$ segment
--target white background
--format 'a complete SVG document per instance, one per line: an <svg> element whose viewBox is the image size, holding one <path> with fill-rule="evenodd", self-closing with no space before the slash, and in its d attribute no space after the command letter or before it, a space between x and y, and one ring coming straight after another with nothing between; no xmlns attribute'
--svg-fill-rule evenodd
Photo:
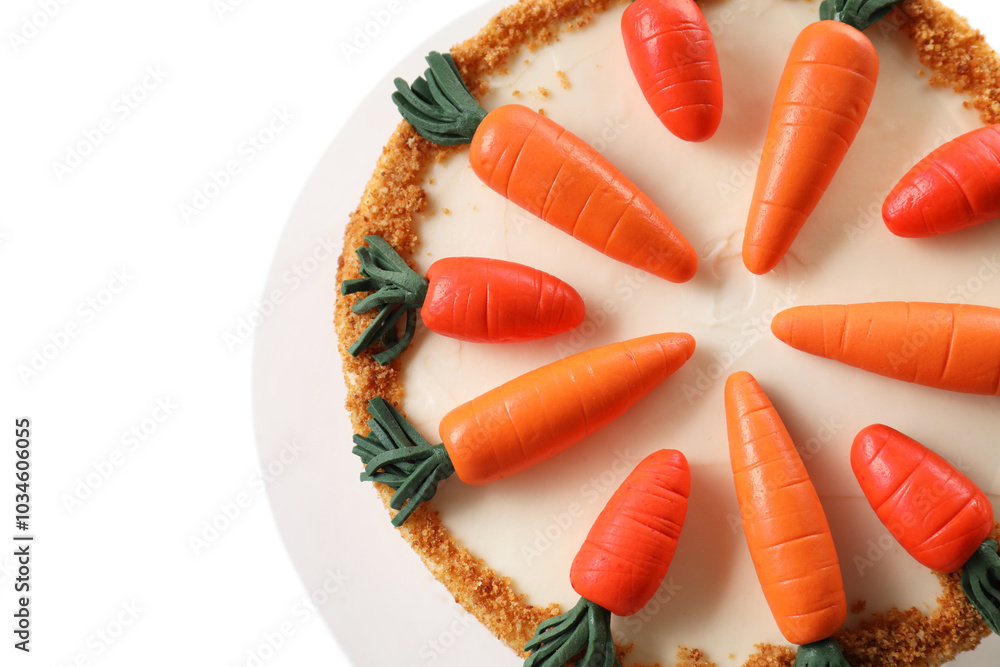
<svg viewBox="0 0 1000 667"><path fill-rule="evenodd" d="M0 544L12 544L14 417L29 416L32 423L32 654L13 650L13 547L0 546L0 665L254 664L279 665L347 664L318 614L288 614L307 594L282 545L260 481L250 391L253 323L275 246L301 187L358 102L428 35L482 0L355 0L346 4L311 0L187 0L154 4L118 0L7 0L0 11L0 310L2 420L0 430ZM1000 43L1000 15L984 0L951 0L951 4ZM375 155L353 159L367 172Z"/></svg>

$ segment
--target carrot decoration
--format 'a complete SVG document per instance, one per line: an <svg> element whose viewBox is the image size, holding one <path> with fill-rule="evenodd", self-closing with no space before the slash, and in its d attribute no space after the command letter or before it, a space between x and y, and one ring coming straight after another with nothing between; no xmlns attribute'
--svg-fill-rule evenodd
<svg viewBox="0 0 1000 667"><path fill-rule="evenodd" d="M512 475L556 454L613 421L683 365L694 351L695 341L689 334L664 333L623 341L588 350L530 371L453 409L443 417L438 430L443 442L432 446L385 400L377 397L368 404L370 433L366 436L354 435L354 451L366 465L361 481L378 481L396 489L389 506L399 511L392 523L400 526L418 505L434 495L438 482L454 472L466 484L481 485Z"/></svg>
<svg viewBox="0 0 1000 667"><path fill-rule="evenodd" d="M365 236L369 246L357 248L363 278L342 281L341 294L369 291L374 293L356 303L352 308L357 314L377 309L378 315L348 351L355 357L377 341L382 343L383 351L372 356L379 364L386 364L396 358L409 344L415 331L417 308L425 325L432 331L461 340L476 342L516 342L532 340L568 331L581 323L585 313L584 301L572 287L551 275L524 265L495 259L461 257L440 259L431 265L425 278L414 272L389 244L378 235ZM398 336L399 321L405 316L404 335Z"/></svg>
<svg viewBox="0 0 1000 667"><path fill-rule="evenodd" d="M676 548L685 517L690 486L690 475L687 461L680 451L663 449L644 458L615 492L596 520L571 566L570 579L574 590L582 596L580 602L570 611L542 622L523 650L532 652L524 667L561 667L586 648L582 661L576 662L577 667L608 667L619 664L610 630L610 615L631 615L640 610L656 592L667 572Z"/></svg>
<svg viewBox="0 0 1000 667"><path fill-rule="evenodd" d="M861 31L881 19L898 0L826 0L820 7L821 20L806 27L795 41L781 77L767 133L747 222L742 252L745 265L754 274L763 274L773 269L785 254L832 180L863 122L873 97L878 74L878 58L874 45Z"/></svg>
<svg viewBox="0 0 1000 667"><path fill-rule="evenodd" d="M773 405L752 375L738 371L728 378L725 389L725 403L731 461L740 513L751 557L766 599L781 632L789 642L800 645L795 662L796 667L830 665L847 666L839 647L831 636L841 628L846 618L846 601L836 549L823 508L793 442Z"/></svg>
<svg viewBox="0 0 1000 667"><path fill-rule="evenodd" d="M861 430L852 444L851 465L865 496L883 524L911 556L928 568L943 573L962 571L962 587L970 601L993 631L1000 634L1000 559L997 542L988 538L994 526L993 510L985 493L943 458L911 438L885 425L875 424Z"/></svg>
<svg viewBox="0 0 1000 667"><path fill-rule="evenodd" d="M896 235L904 237L927 237L965 229L1000 217L1000 128L990 125L966 133L942 145L917 163L900 181L890 193L884 203L882 213L887 228Z"/></svg>
<svg viewBox="0 0 1000 667"><path fill-rule="evenodd" d="M843 305L799 306L781 312L772 319L771 329L775 336L794 348L892 378L932 387L967 393L1000 395L1000 309L981 306L938 303L881 302Z"/></svg>
<svg viewBox="0 0 1000 667"><path fill-rule="evenodd" d="M662 211L623 174L592 147L545 116L517 104L503 105L487 113L466 87L450 54L431 53L426 57L430 68L410 85L396 78L397 91L392 97L404 118L425 138L440 145L470 144L469 157L474 173L491 188L519 206L610 257L674 282L685 282L694 276L698 259L695 252Z"/></svg>
<svg viewBox="0 0 1000 667"><path fill-rule="evenodd" d="M723 94L719 62L712 36L704 16L693 0L635 0L623 13L621 26L625 48L631 68L647 101L659 119L673 134L686 141L706 141L716 132L721 119Z"/></svg>

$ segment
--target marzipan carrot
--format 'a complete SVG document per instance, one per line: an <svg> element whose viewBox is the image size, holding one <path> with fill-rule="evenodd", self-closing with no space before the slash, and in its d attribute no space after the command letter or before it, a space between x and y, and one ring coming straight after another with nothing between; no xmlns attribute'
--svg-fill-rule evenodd
<svg viewBox="0 0 1000 667"><path fill-rule="evenodd" d="M847 665L838 646L830 637L841 628L846 618L846 599L835 545L819 498L783 422L758 383L748 372L736 372L728 378L725 388L725 403L730 454L738 502L750 554L766 599L781 632L789 642L800 645L795 666Z"/></svg>
<svg viewBox="0 0 1000 667"><path fill-rule="evenodd" d="M398 78L393 99L403 116L424 138L441 145L470 144L469 157L474 173L491 188L519 206L610 257L674 282L685 282L695 275L697 254L662 211L622 173L592 147L545 116L517 104L503 105L488 113L468 91L451 56L433 52L426 57L430 68L410 85Z"/></svg>
<svg viewBox="0 0 1000 667"><path fill-rule="evenodd" d="M431 446L389 403L378 397L368 404L372 417L369 436L354 435L355 452L366 465L361 481L379 481L397 489L389 505L399 511L392 524L401 525L417 506L434 495L438 482L454 472L466 484L481 485L515 474L560 452L613 421L682 366L692 355L696 343L688 333L665 333L623 341L585 351L530 371L453 409L443 417L438 430L443 443Z"/></svg>
<svg viewBox="0 0 1000 667"><path fill-rule="evenodd" d="M885 425L877 424L861 429L852 444L851 465L864 494L881 521L905 549L924 566L942 573L962 572L962 587L970 601L994 632L1000 633L1000 559L997 542L988 538L994 527L994 516L990 502L983 491L942 457L911 438Z"/></svg>
<svg viewBox="0 0 1000 667"><path fill-rule="evenodd" d="M794 348L892 378L932 387L967 393L1000 395L1000 309L981 306L940 303L881 302L842 305L798 306L781 312L772 319L771 329L775 336Z"/></svg>
<svg viewBox="0 0 1000 667"><path fill-rule="evenodd" d="M694 0L635 0L623 13L621 26L626 53L632 70L647 101L661 122L676 136L687 141L706 141L716 132L721 119L723 95L719 61L708 24Z"/></svg>
<svg viewBox="0 0 1000 667"><path fill-rule="evenodd" d="M609 667L618 662L610 630L610 614L625 616L636 613L653 597L669 569L685 518L690 487L689 466L683 454L675 450L659 450L643 459L615 492L596 520L571 566L570 582L582 600L569 611L541 623L524 650L532 653L525 662L525 667L561 667L586 648L583 660L576 663L577 667Z"/></svg>
<svg viewBox="0 0 1000 667"><path fill-rule="evenodd" d="M585 313L584 301L572 287L555 277L525 265L494 259L461 257L440 259L431 265L425 278L414 272L385 239L373 235L365 237L369 246L357 248L362 278L346 280L341 285L341 293L374 292L353 305L353 312L361 313L376 309L379 313L348 351L356 356L379 340L384 350L372 356L379 364L386 364L396 358L411 342L416 326L417 308L424 324L432 331L465 341L494 343L528 341L568 331L581 323ZM405 316L403 336L398 335L399 323Z"/></svg>
<svg viewBox="0 0 1000 667"><path fill-rule="evenodd" d="M878 74L878 58L874 45L861 31L884 16L898 0L832 0L822 3L820 10L821 21L810 24L800 33L793 46L781 77L769 124L747 222L743 246L744 264L754 274L764 274L774 268L783 257L829 185L861 126L872 100Z"/></svg>
<svg viewBox="0 0 1000 667"><path fill-rule="evenodd" d="M888 229L896 235L904 237L924 237L942 234L968 228L1000 217L1000 127L990 125L966 133L944 144L925 157L906 173L885 200L882 210L883 219Z"/></svg>

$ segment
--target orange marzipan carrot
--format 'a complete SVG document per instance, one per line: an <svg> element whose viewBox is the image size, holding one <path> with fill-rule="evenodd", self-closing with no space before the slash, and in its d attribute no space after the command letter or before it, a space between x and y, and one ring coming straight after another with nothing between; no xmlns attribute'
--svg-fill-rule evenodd
<svg viewBox="0 0 1000 667"><path fill-rule="evenodd" d="M744 264L755 274L766 274L779 263L828 187L861 126L873 98L878 72L878 57L872 42L856 28L834 20L813 22L801 32L793 45L777 91L747 221L743 247Z"/></svg>
<svg viewBox="0 0 1000 667"><path fill-rule="evenodd" d="M398 511L391 521L399 527L420 505L435 496L439 482L456 473L464 483L479 485L505 478L557 454L613 421L677 370L692 356L695 339L684 333L662 333L609 344L561 359L522 375L459 406L444 416L439 427L442 443L431 445L399 411L380 396L370 399L367 409L371 416L368 435L355 434L353 451L366 465L360 481L380 482L396 490L388 505Z"/></svg>
<svg viewBox="0 0 1000 667"><path fill-rule="evenodd" d="M469 484L485 484L521 471L561 451L614 420L683 365L693 353L695 341L689 334L665 333L614 343L575 354L524 374L457 407L445 415L439 426L439 433L460 479Z"/></svg>
<svg viewBox="0 0 1000 667"><path fill-rule="evenodd" d="M517 205L606 255L674 282L685 282L694 276L698 259L693 249L659 208L607 159L577 136L567 131L551 119L521 105L509 104L494 109L486 116L472 140L469 156L473 171L491 188Z"/></svg>
<svg viewBox="0 0 1000 667"><path fill-rule="evenodd" d="M419 134L430 141L445 145L469 144L469 160L475 174L491 188L524 209L610 257L674 282L690 281L697 268L697 253L664 213L637 186L597 150L549 118L522 105L507 104L487 112L470 93L450 55L433 52L426 57L430 68L410 85L398 78L393 99L403 116Z"/></svg>
<svg viewBox="0 0 1000 667"><path fill-rule="evenodd" d="M573 589L583 597L620 616L631 615L640 610L656 592L668 570L676 548L685 517L690 486L689 466L683 454L676 450L659 450L645 458L625 480L599 515L572 564L570 576Z"/></svg>
<svg viewBox="0 0 1000 667"><path fill-rule="evenodd" d="M748 372L736 372L728 378L725 389L725 403L731 462L743 526L752 559L766 599L781 632L789 642L802 645L825 640L841 628L846 618L846 601L837 554L825 514L807 472L781 419L758 383Z"/></svg>
<svg viewBox="0 0 1000 667"><path fill-rule="evenodd" d="M840 305L797 306L778 313L772 320L771 329L775 336L794 348L892 378L932 387L968 393L1000 395L1000 309L975 305L916 302L880 302Z"/></svg>

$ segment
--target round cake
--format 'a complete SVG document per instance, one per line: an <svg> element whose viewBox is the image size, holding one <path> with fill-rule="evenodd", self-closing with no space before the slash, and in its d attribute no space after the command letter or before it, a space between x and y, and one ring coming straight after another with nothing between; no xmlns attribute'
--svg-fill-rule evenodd
<svg viewBox="0 0 1000 667"><path fill-rule="evenodd" d="M584 323L568 332L538 341L493 345L463 342L418 327L411 346L387 366L347 350L372 320L351 311L357 294L338 298L335 319L354 430L367 434L367 401L378 395L398 407L426 439L437 443L440 419L455 406L532 369L593 347L664 331L687 332L698 344L688 363L613 423L549 460L488 485L470 486L451 478L400 527L400 533L461 605L519 654L540 621L573 606L579 597L570 585L569 566L601 508L636 463L656 449L680 449L691 465L687 520L667 577L652 600L637 614L612 621L614 641L625 665L790 665L795 655L768 611L744 539L729 457L722 389L731 372L750 371L778 408L821 498L837 548L849 609L846 627L836 637L851 665L936 665L976 647L990 631L965 599L956 575L937 575L910 558L873 514L851 471L849 453L854 434L871 423L886 423L931 447L984 489L995 505L1000 488L1000 412L996 397L955 393L881 377L792 349L770 334L771 318L789 306L887 301L923 301L1000 306L1000 225L988 224L928 240L897 238L882 225L881 203L903 174L934 147L1000 117L1000 61L977 32L936 0L907 0L866 32L879 53L880 75L869 113L835 178L784 259L766 275L750 274L740 257L743 232L779 76L798 32L818 17L819 2L804 0L713 0L700 3L718 52L725 96L721 124L710 140L690 144L668 133L647 104L629 68L619 24L627 3L595 0L526 0L499 13L478 35L450 49L464 81L486 110L514 102L539 110L600 151L661 208L696 250L699 264L694 279L677 285L605 256L504 199L480 181L469 166L468 147L439 147L422 138L404 121L390 138L346 232L337 282L359 277L356 249L372 234L382 236L422 275L441 257L474 256L514 261L543 270L573 285L587 305ZM920 355L919 335L904 354ZM392 489L374 485L386 502Z"/></svg>

